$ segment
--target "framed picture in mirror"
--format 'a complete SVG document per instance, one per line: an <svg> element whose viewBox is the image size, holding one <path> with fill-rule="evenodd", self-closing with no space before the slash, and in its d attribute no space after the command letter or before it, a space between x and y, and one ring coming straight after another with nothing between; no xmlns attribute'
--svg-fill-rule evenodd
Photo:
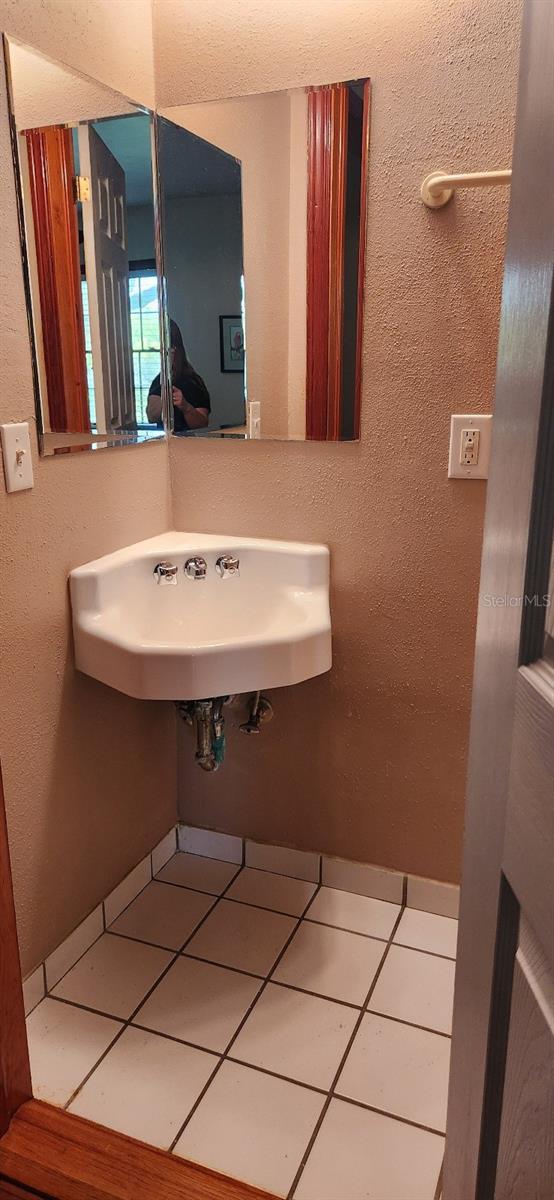
<svg viewBox="0 0 554 1200"><path fill-rule="evenodd" d="M222 372L244 372L245 356L243 317L239 314L234 316L220 315L219 319L220 335L220 359Z"/></svg>

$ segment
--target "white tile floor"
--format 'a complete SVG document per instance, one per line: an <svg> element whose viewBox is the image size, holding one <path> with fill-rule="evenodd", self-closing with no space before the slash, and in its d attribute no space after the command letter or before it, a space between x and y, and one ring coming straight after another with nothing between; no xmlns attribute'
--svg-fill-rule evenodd
<svg viewBox="0 0 554 1200"><path fill-rule="evenodd" d="M41 1001L27 1019L35 1096L291 1200L434 1200L443 1153L457 921L265 870L179 851Z"/></svg>

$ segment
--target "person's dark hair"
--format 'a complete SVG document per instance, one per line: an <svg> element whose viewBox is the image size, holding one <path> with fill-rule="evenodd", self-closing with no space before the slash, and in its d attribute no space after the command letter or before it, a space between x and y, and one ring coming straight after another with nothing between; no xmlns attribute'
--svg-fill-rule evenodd
<svg viewBox="0 0 554 1200"><path fill-rule="evenodd" d="M172 378L174 382L178 381L179 377L188 376L192 378L206 394L209 408L209 394L205 384L201 377L195 370L188 358L180 328L174 320L170 318L170 347L174 351L172 367Z"/></svg>

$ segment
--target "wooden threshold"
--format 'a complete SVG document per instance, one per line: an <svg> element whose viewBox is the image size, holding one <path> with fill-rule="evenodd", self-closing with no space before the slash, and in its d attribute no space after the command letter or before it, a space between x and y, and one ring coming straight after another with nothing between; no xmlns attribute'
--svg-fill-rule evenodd
<svg viewBox="0 0 554 1200"><path fill-rule="evenodd" d="M0 1141L0 1197L41 1198L45 1200L276 1200L269 1193L231 1179L39 1101L29 1100L18 1109L7 1132Z"/></svg>

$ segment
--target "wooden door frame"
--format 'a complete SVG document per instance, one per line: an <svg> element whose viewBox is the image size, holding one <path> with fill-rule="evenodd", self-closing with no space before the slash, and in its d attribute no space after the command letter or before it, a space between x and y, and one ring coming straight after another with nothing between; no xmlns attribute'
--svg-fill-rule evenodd
<svg viewBox="0 0 554 1200"><path fill-rule="evenodd" d="M18 136L19 152L27 155L30 202L32 213L32 233L35 249L46 384L44 406L51 432L91 433L91 427L88 403L88 392L77 214L74 191L75 169L71 129L61 124L24 130Z"/></svg>
<svg viewBox="0 0 554 1200"><path fill-rule="evenodd" d="M0 768L0 1197L41 1197L45 1200L275 1200L270 1194L88 1121L50 1105L33 1099L26 1031L23 992L2 782Z"/></svg>
<svg viewBox="0 0 554 1200"><path fill-rule="evenodd" d="M544 145L545 118L543 80L549 77L553 44L552 5L525 0L510 206L501 317L493 443L488 489L480 591L465 820L465 834L444 1179L444 1200L480 1200L493 1195L500 1122L517 920L509 920L510 890L501 871L518 666L533 659L521 642L522 608L529 556L534 552L529 537L548 408L552 419L551 335L553 274L552 173L548 144Z"/></svg>

